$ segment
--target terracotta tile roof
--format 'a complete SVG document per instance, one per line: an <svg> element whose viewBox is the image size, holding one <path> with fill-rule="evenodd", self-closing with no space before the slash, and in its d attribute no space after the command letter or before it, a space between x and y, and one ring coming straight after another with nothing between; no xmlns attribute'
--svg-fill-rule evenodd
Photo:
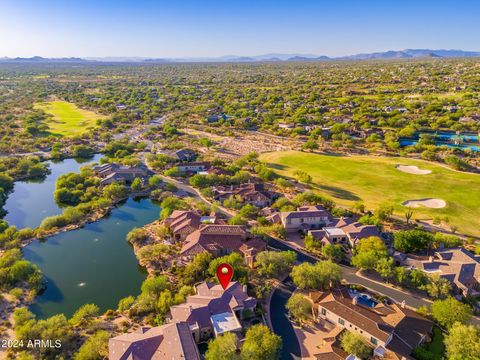
<svg viewBox="0 0 480 360"><path fill-rule="evenodd" d="M390 336L394 335L401 341L392 344L397 353L407 357L411 352L414 347L416 347L431 330L432 326L432 322L419 315L415 312L405 308L402 308L395 304L391 305L379 304L373 308L368 308L354 303L347 290L343 288L320 294L316 293L312 293L313 298L315 298L317 307L322 307L333 313L382 341L386 343Z"/></svg>

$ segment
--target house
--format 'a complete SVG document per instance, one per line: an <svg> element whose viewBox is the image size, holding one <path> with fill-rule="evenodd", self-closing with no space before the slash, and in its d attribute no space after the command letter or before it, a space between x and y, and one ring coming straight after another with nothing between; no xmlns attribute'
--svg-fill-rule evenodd
<svg viewBox="0 0 480 360"><path fill-rule="evenodd" d="M164 220L164 225L168 227L171 231L173 235L174 241L182 241L186 239L188 235L189 235L198 229L201 223L201 216L198 212L194 211L186 211L174 210L170 216Z"/></svg>
<svg viewBox="0 0 480 360"><path fill-rule="evenodd" d="M287 129L289 130L294 129L295 125L293 124L287 123L283 123L283 122L278 124L278 127L282 129Z"/></svg>
<svg viewBox="0 0 480 360"><path fill-rule="evenodd" d="M142 327L137 332L119 335L109 340L109 360L128 360L132 359L145 360L183 359L188 360L201 360L197 343L206 341L212 337L220 335L227 332L240 333L243 329L241 322L245 313L255 311L257 303L256 299L247 295L246 288L236 281L231 281L224 290L221 286L204 282L195 286L196 294L188 296L185 303L173 306L169 309L171 314L167 323L161 326L153 327Z"/></svg>
<svg viewBox="0 0 480 360"><path fill-rule="evenodd" d="M202 252L207 251L216 257L225 255L235 251L239 251L240 248L246 240L248 235L244 226L236 225L228 225L204 224L199 227L200 228L189 234L186 238L180 254L184 256L193 256Z"/></svg>
<svg viewBox="0 0 480 360"><path fill-rule="evenodd" d="M170 308L171 314L171 321L176 322L185 322L189 325L191 334L196 342L206 341L213 336L217 336L229 332L239 333L242 329L241 321L245 312L252 312L256 309L257 299L247 296L246 287L235 281L229 283L225 291L221 286L204 282L196 286L196 294L187 297L186 303L175 305Z"/></svg>
<svg viewBox="0 0 480 360"><path fill-rule="evenodd" d="M432 256L428 257L421 257L413 255L397 254L393 257L397 260L397 264L419 269L429 275L436 274L443 278L447 279L451 284L454 291L464 296L475 295L480 295L480 256L474 255L464 248L449 248L436 250Z"/></svg>
<svg viewBox="0 0 480 360"><path fill-rule="evenodd" d="M256 256L258 253L266 250L266 242L260 239L254 239L252 240L242 244L239 250L243 254L245 263L248 267L253 268L255 262Z"/></svg>
<svg viewBox="0 0 480 360"><path fill-rule="evenodd" d="M185 163L177 164L176 166L181 173L196 173L203 172L209 169L211 165L207 162L187 162L189 163Z"/></svg>
<svg viewBox="0 0 480 360"><path fill-rule="evenodd" d="M351 218L338 218L333 220L330 226L333 228L341 229L345 234L348 240L349 245L353 248L361 239L373 236L380 237L381 234L378 228L374 225L365 225Z"/></svg>
<svg viewBox="0 0 480 360"><path fill-rule="evenodd" d="M109 340L109 360L115 360L143 359L148 360L181 359L201 360L198 348L190 331L189 325L185 322L174 322L153 328L145 327L140 328L137 332L124 334L114 337Z"/></svg>
<svg viewBox="0 0 480 360"><path fill-rule="evenodd" d="M395 303L390 305L377 301L370 295L342 287L326 292L316 292L310 294L319 321L326 321L338 327L363 336L374 348L374 355L380 358L393 359L412 359L411 354L414 348L428 340L433 326L432 322L424 318L415 312Z"/></svg>
<svg viewBox="0 0 480 360"><path fill-rule="evenodd" d="M142 166L126 166L118 164L112 163L108 163L101 165L95 166L93 169L96 175L102 178L101 183L102 185L106 185L115 182L120 182L129 185L132 183L135 178L140 178L144 182L153 173L146 168Z"/></svg>
<svg viewBox="0 0 480 360"><path fill-rule="evenodd" d="M287 231L300 230L319 229L329 224L331 220L331 215L326 209L321 206L302 206L297 209L297 211L283 212L280 213L281 222L284 227Z"/></svg>
<svg viewBox="0 0 480 360"><path fill-rule="evenodd" d="M221 116L217 115L209 115L206 119L207 123L213 123L218 122L221 118Z"/></svg>
<svg viewBox="0 0 480 360"><path fill-rule="evenodd" d="M264 184L260 183L245 183L238 186L232 186L228 187L222 186L214 187L212 190L214 199L218 201L222 202L232 196L238 199L245 204L250 204L260 208L266 207L271 205L276 195L274 192L269 191L265 189Z"/></svg>
<svg viewBox="0 0 480 360"><path fill-rule="evenodd" d="M194 161L197 157L197 156L196 152L190 149L182 149L174 151L168 153L167 155L171 157L177 162L187 162Z"/></svg>

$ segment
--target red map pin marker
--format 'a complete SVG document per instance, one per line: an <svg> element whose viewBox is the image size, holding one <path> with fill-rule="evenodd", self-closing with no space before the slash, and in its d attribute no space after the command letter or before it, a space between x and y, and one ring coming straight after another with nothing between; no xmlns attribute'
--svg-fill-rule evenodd
<svg viewBox="0 0 480 360"><path fill-rule="evenodd" d="M233 276L233 269L231 265L227 263L223 263L218 266L216 271L217 277L220 283L224 290L227 288L229 283Z"/></svg>

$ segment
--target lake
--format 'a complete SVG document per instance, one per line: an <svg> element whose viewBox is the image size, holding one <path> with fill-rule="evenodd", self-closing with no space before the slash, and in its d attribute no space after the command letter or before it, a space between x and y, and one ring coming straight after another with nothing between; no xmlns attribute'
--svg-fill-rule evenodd
<svg viewBox="0 0 480 360"><path fill-rule="evenodd" d="M40 319L59 313L64 313L68 318L82 305L86 303L94 303L99 306L102 312L110 308L116 309L119 299L131 295L137 295L140 291L140 286L147 274L139 266L132 248L126 240L127 233L135 227L141 227L159 218L160 207L148 199L128 199L125 203L112 210L110 215L94 223L87 224L83 228L58 234L49 238L44 242L36 241L24 248L24 258L39 266L48 281L46 290L39 296L31 309Z"/></svg>
<svg viewBox="0 0 480 360"><path fill-rule="evenodd" d="M103 156L97 153L93 158L83 162L73 159L68 159L58 162L48 161L51 172L44 180L15 181L13 191L9 193L4 209L9 212L4 218L10 225L14 225L18 228L23 228L27 227L34 228L38 227L45 217L61 214L62 210L56 203L54 199L55 184L57 179L60 175L72 172L79 172L81 167L98 161Z"/></svg>
<svg viewBox="0 0 480 360"><path fill-rule="evenodd" d="M401 147L410 146L416 145L421 135L429 135L433 137L436 146L446 146L452 148L465 149L469 149L473 151L480 151L479 138L479 134L467 133L460 133L460 134L449 132L438 132L434 133L418 133L412 138L401 138L399 141Z"/></svg>

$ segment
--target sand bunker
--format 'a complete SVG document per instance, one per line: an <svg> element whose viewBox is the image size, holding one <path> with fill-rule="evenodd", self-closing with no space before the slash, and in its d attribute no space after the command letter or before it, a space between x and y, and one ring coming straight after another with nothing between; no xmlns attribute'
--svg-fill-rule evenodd
<svg viewBox="0 0 480 360"><path fill-rule="evenodd" d="M397 165L396 168L401 171L406 173L418 175L424 175L429 174L433 171L429 170L426 170L420 169L416 166L410 165Z"/></svg>
<svg viewBox="0 0 480 360"><path fill-rule="evenodd" d="M408 200L402 203L402 205L408 207L417 208L423 206L425 207L438 209L439 208L443 208L447 205L445 201L441 199L429 198L423 198L425 199Z"/></svg>

